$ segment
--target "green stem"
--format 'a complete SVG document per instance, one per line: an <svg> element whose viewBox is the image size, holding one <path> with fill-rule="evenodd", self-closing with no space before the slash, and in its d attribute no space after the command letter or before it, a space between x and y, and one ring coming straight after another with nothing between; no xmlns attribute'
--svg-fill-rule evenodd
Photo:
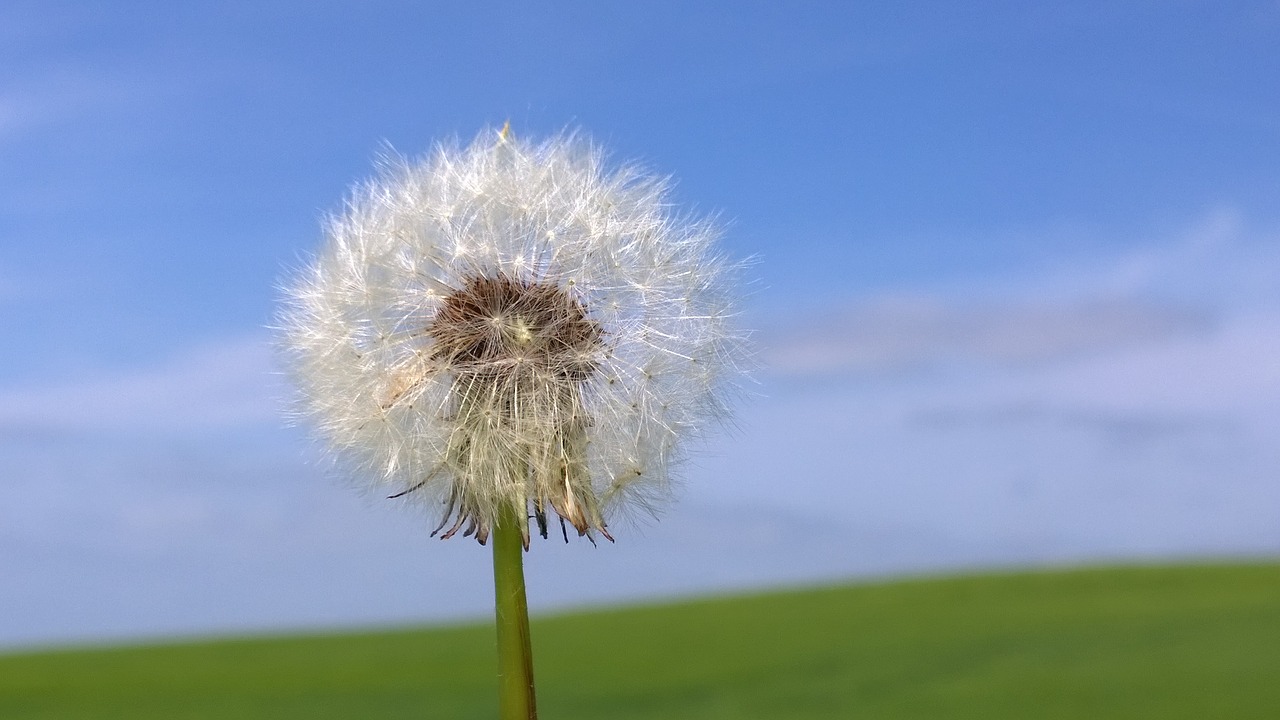
<svg viewBox="0 0 1280 720"><path fill-rule="evenodd" d="M523 568L523 524L514 509L503 512L492 533L495 588L495 600L500 689L499 700L499 720L537 720L530 635Z"/></svg>

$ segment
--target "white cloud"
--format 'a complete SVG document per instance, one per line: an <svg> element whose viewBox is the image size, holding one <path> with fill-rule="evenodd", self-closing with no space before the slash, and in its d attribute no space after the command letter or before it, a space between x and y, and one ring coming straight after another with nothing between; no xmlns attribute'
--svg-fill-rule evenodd
<svg viewBox="0 0 1280 720"><path fill-rule="evenodd" d="M1211 417L1235 416L1262 417L1280 408L1280 313L1259 313L1228 319L1218 331L1200 336L1177 338L1162 343L1119 350L1026 376L1007 378L988 390L989 398L1034 397L1063 407L1092 407L1128 413L1184 414Z"/></svg>
<svg viewBox="0 0 1280 720"><path fill-rule="evenodd" d="M1250 348L1265 341L1265 337L1244 338L1250 331L1241 324L1260 323L1266 332L1280 306L1280 229L1251 229L1236 213L1218 209L1170 239L1128 253L1081 262L1074 259L1039 275L982 278L944 290L906 290L878 297L856 299L843 306L807 309L803 320L763 332L764 360L771 371L783 375L868 375L959 367L1016 368L1097 357L1130 355L1136 363L1158 361L1158 346L1177 345L1209 362L1219 343L1240 344L1240 349L1261 360ZM1237 367L1206 367L1205 372L1236 372Z"/></svg>
<svg viewBox="0 0 1280 720"><path fill-rule="evenodd" d="M69 377L63 382L40 386L0 388L0 426L11 432L22 429L45 432L108 433L143 431L164 434L245 427L266 423L279 423L283 386L273 372L270 343L262 336L253 336L193 349L157 365L89 378Z"/></svg>
<svg viewBox="0 0 1280 720"><path fill-rule="evenodd" d="M786 374L850 372L878 373L927 368L956 363L1019 365L1041 363L1205 332L1211 324L1207 314L1182 307L1126 298L1089 298L1066 305L1018 299L1002 305L975 305L963 299L924 296L884 298L836 311L810 325L772 334L765 358L770 370Z"/></svg>
<svg viewBox="0 0 1280 720"><path fill-rule="evenodd" d="M97 128L109 116L135 116L160 103L169 103L191 92L191 88L198 84L190 74L168 66L111 60L110 64L92 64L87 61L42 64L24 62L24 72L0 76L0 149L27 141L35 133L52 129L62 133L68 126L81 129ZM65 142L61 135L48 135L43 141L58 143Z"/></svg>
<svg viewBox="0 0 1280 720"><path fill-rule="evenodd" d="M1208 210L1182 228L1168 228L1146 232L1144 242L1127 252L1065 259L1047 272L1018 278L1001 278L997 291L1013 297L1036 297L1065 299L1087 297L1146 297L1177 298L1184 302L1211 304L1215 307L1240 310L1261 305L1273 306L1280 302L1280 283L1274 281L1280 268L1280 226L1251 224L1243 214L1227 206ZM1124 238L1119 244L1132 247L1132 238Z"/></svg>
<svg viewBox="0 0 1280 720"><path fill-rule="evenodd" d="M0 304L4 304L22 295L25 289L3 266L0 266Z"/></svg>
<svg viewBox="0 0 1280 720"><path fill-rule="evenodd" d="M120 83L107 81L100 77L58 72L0 86L0 142L13 141L25 132L63 120L83 115L119 96L119 91L111 89Z"/></svg>

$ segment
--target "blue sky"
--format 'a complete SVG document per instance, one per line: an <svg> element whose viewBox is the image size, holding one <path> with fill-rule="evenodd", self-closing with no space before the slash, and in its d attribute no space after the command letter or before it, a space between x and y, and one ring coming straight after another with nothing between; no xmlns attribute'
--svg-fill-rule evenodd
<svg viewBox="0 0 1280 720"><path fill-rule="evenodd" d="M9 1L0 8L0 485L0 646L87 639L428 620L483 615L489 606L487 555L466 543L427 541L423 521L356 494L318 462L303 430L283 427L278 410L289 389L272 367L269 326L281 277L319 243L319 222L388 145L408 155L506 121L529 136L581 127L621 158L673 175L679 202L727 221L726 251L758 258L744 321L760 332L759 395L744 404L738 428L695 455L681 500L658 521L630 524L611 548L539 545L529 557L531 604L541 608L867 575L983 566L1280 553L1280 95L1280 3L1002 3L456 3L89 3Z"/></svg>

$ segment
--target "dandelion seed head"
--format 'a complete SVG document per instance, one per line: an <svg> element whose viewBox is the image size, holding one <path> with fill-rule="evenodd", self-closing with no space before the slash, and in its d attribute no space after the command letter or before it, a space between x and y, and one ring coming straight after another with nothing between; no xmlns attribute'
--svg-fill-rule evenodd
<svg viewBox="0 0 1280 720"><path fill-rule="evenodd" d="M736 265L714 251L719 229L709 221L677 215L667 199L667 183L632 166L608 167L599 148L571 134L534 144L504 130L484 133L468 146L440 146L425 160L385 159L377 177L359 187L326 226L327 243L314 260L289 283L280 320L282 336L300 391L299 409L340 458L352 464L371 487L437 508L443 537L461 533L484 541L504 509L535 517L545 534L547 514L553 512L583 535L608 534L606 518L630 506L651 509L669 494L672 473L688 443L728 413L725 401L743 364L743 338L733 321Z"/></svg>

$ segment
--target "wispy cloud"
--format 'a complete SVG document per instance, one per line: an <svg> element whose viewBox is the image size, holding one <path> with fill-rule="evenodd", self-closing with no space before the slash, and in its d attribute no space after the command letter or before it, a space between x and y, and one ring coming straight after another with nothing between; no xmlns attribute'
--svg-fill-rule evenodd
<svg viewBox="0 0 1280 720"><path fill-rule="evenodd" d="M43 72L35 76L13 79L0 86L0 144L13 141L25 133L61 121L85 116L95 109L121 101L127 93L128 84L96 72L59 69Z"/></svg>
<svg viewBox="0 0 1280 720"><path fill-rule="evenodd" d="M1015 293L1059 297L1106 296L1179 298L1186 302L1211 303L1218 308L1237 309L1280 303L1280 283L1274 282L1280 267L1280 224L1254 224L1240 211L1227 205L1210 208L1182 227L1164 228L1143 233L1146 240L1133 250L1119 254L1090 255L1062 262L1056 271L1012 280L1006 289Z"/></svg>
<svg viewBox="0 0 1280 720"><path fill-rule="evenodd" d="M106 434L143 431L162 434L189 433L212 429L232 429L279 422L280 399L285 391L272 370L271 349L266 337L252 336L197 348L153 366L101 373L90 378L72 377L39 386L0 388L0 427L24 431Z"/></svg>
<svg viewBox="0 0 1280 720"><path fill-rule="evenodd" d="M1094 408L1087 409L1063 407L1027 400L1019 403L978 406L938 407L918 412L909 418L909 423L925 431L984 428L998 432L1037 426L1052 431L1067 432L1078 431L1093 432L1119 446L1127 447L1155 442L1193 438L1203 435L1223 435L1237 432L1236 424L1218 417L1190 415L1172 415L1155 412L1124 412Z"/></svg>
<svg viewBox="0 0 1280 720"><path fill-rule="evenodd" d="M775 332L769 338L766 359L771 370L786 374L835 373L874 373L926 369L945 364L970 363L1019 366L1047 362L1206 332L1213 324L1207 311L1128 298L1099 298L1082 300L1072 304L1051 304L1032 300L976 305L962 299L920 295L883 298L841 309L808 326Z"/></svg>
<svg viewBox="0 0 1280 720"><path fill-rule="evenodd" d="M1161 344L1199 342L1196 338L1228 337L1224 329L1240 318L1280 310L1280 229L1250 228L1236 212L1216 209L1187 229L1135 251L1111 257L1063 261L1059 267L1034 275L977 279L958 288L902 290L884 296L849 299L844 305L806 310L803 321L781 324L763 332L764 358L770 370L784 376L874 375L941 368L1019 368L1131 352Z"/></svg>
<svg viewBox="0 0 1280 720"><path fill-rule="evenodd" d="M20 284L14 276L9 273L3 265L0 265L0 306L4 305L22 294L25 288Z"/></svg>

